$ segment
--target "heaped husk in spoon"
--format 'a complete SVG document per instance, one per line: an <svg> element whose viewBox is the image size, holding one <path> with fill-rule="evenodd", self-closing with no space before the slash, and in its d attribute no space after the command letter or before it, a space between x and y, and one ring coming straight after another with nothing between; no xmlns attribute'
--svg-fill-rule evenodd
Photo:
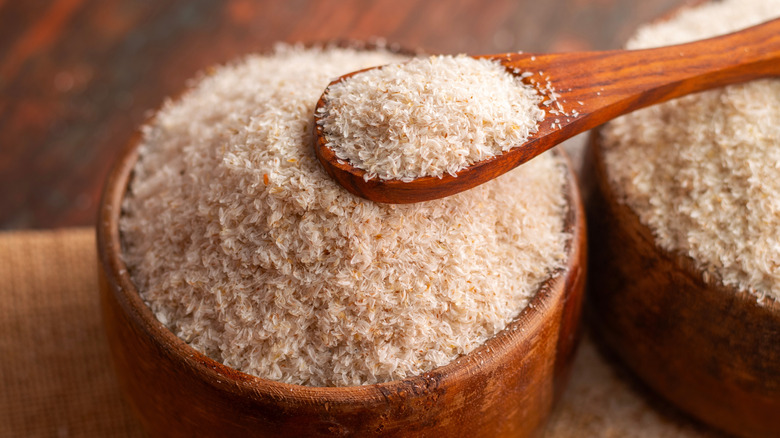
<svg viewBox="0 0 780 438"><path fill-rule="evenodd" d="M551 54L513 53L477 56L498 61L516 74L522 74L525 82L536 85L539 93L555 99L562 107L546 106L546 116L525 143L499 155L473 164L457 172L456 176L446 174L441 177L425 176L407 182L377 178L365 179L365 171L339 159L329 145L319 120L323 117L327 90L320 99L315 110L315 153L325 169L336 181L353 194L378 202L391 203L413 203L445 197L471 188L497 177L571 137L634 110L688 94L759 78L780 75L780 18L735 33L686 44L651 49L628 51L624 50ZM346 74L332 82L329 86L361 72Z"/></svg>

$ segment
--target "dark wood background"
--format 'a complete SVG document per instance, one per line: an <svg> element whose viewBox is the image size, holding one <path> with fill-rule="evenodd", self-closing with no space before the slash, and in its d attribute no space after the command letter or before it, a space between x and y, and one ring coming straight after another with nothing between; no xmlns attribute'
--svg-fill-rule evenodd
<svg viewBox="0 0 780 438"><path fill-rule="evenodd" d="M0 229L43 228L93 225L102 182L118 152L148 113L161 104L165 96L181 91L185 81L199 70L249 52L266 49L276 41L318 41L339 38L365 39L378 36L411 48L423 48L430 53L490 53L506 51L563 51L618 48L638 24L656 18L685 0L467 0L457 1L390 0L372 1L348 0L235 0L223 1L191 0L0 0Z"/></svg>

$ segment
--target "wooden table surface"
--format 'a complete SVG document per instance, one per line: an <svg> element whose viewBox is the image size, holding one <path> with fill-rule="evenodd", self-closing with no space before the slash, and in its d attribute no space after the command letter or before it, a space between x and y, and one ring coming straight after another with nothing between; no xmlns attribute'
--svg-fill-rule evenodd
<svg viewBox="0 0 780 438"><path fill-rule="evenodd" d="M469 0L455 1L391 0L370 1L350 0L226 0L0 0L0 229L47 228L93 224L102 182L117 154L146 115L161 104L165 96L176 94L198 70L243 54L269 48L275 41L306 42L343 38L364 39L379 36L411 48L423 48L430 53L492 53L504 51L563 51L618 48L638 24L656 18L685 0Z"/></svg>

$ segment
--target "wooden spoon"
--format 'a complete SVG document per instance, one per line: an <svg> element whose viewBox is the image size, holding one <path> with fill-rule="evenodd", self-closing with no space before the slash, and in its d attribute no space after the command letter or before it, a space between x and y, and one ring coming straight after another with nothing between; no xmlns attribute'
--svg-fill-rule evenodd
<svg viewBox="0 0 780 438"><path fill-rule="evenodd" d="M539 92L547 97L552 97L545 85L551 84L566 115L552 113L556 105L544 107L547 112L537 131L523 144L495 157L478 162L458 172L456 177L446 174L442 177L421 177L407 183L399 180L364 179L365 171L339 159L327 145L322 126L318 123L323 114L318 110L325 105L327 89L315 107L315 153L331 177L353 194L378 202L391 203L413 203L445 197L471 188L495 178L573 136L634 110L688 94L731 84L780 74L780 19L776 19L732 34L685 44L652 49L629 51L624 50L551 54L512 53L477 56L499 61L511 72L528 72L523 81L536 85ZM362 71L358 71L343 76L331 82L330 86Z"/></svg>

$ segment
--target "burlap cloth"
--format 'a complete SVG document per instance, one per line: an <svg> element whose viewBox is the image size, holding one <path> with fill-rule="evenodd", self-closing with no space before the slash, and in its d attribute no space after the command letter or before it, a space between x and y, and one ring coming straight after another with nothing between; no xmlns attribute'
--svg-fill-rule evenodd
<svg viewBox="0 0 780 438"><path fill-rule="evenodd" d="M129 437L145 435L118 390L110 363L98 305L95 240L92 228L54 231L0 233L0 437ZM570 385L554 413L545 436L552 437L699 437L715 435L677 413L667 406L651 397L603 358L587 336L578 353Z"/></svg>

